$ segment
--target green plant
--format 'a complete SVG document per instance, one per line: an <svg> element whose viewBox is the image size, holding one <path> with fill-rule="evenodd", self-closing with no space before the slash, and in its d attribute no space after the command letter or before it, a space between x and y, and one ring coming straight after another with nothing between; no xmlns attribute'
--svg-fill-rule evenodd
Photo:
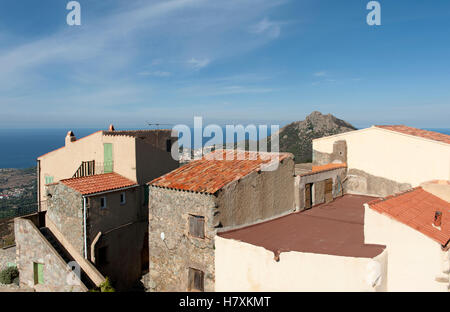
<svg viewBox="0 0 450 312"><path fill-rule="evenodd" d="M0 283L5 284L9 284L13 283L14 279L15 279L19 276L19 272L17 268L18 267L8 267L6 268L0 272Z"/></svg>
<svg viewBox="0 0 450 312"><path fill-rule="evenodd" d="M107 276L104 282L100 284L100 288L101 292L115 292L115 290L112 286L108 277Z"/></svg>
<svg viewBox="0 0 450 312"><path fill-rule="evenodd" d="M111 284L111 283L108 277L106 277L104 282L103 282L97 287L93 289L89 290L89 292L115 292L115 290Z"/></svg>

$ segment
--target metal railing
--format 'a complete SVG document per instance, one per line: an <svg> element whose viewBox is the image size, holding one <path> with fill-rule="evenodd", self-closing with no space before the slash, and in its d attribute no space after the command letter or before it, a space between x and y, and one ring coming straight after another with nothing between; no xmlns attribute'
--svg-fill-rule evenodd
<svg viewBox="0 0 450 312"><path fill-rule="evenodd" d="M101 162L96 162L93 160L91 161L83 161L73 176L73 178L85 177L88 176L106 173L110 173L113 172L114 168L114 163L113 161L100 163Z"/></svg>

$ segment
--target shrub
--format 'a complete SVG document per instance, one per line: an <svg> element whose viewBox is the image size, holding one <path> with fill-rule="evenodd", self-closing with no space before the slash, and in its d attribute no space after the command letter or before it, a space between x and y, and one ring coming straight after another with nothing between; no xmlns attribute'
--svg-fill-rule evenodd
<svg viewBox="0 0 450 312"><path fill-rule="evenodd" d="M115 292L115 290L111 284L109 279L110 278L106 277L104 282L99 285L100 286L93 289L89 290L89 292Z"/></svg>
<svg viewBox="0 0 450 312"><path fill-rule="evenodd" d="M100 283L100 288L101 292L115 292L115 290L112 286L110 282L108 277L107 276L105 280L101 285Z"/></svg>
<svg viewBox="0 0 450 312"><path fill-rule="evenodd" d="M11 284L19 275L18 269L15 267L9 267L7 268L6 268L0 272L0 283L5 284Z"/></svg>

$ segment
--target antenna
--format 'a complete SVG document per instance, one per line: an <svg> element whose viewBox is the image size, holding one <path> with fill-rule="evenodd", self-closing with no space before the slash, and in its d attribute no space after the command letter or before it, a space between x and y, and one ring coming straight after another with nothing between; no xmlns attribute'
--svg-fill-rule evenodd
<svg viewBox="0 0 450 312"><path fill-rule="evenodd" d="M148 126L153 127L151 126L155 126L159 128L161 126L172 126L171 124L167 124L155 123L151 123L147 121L146 124L147 122Z"/></svg>

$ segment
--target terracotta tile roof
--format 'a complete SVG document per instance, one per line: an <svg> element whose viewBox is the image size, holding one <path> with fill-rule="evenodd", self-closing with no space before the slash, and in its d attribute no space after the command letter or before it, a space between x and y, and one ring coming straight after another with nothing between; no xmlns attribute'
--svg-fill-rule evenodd
<svg viewBox="0 0 450 312"><path fill-rule="evenodd" d="M327 171L333 170L341 168L347 168L347 164L345 163L329 163L329 164L317 166L312 166L312 170L309 172L307 172L299 175L304 176L305 176Z"/></svg>
<svg viewBox="0 0 450 312"><path fill-rule="evenodd" d="M405 224L428 236L442 245L446 246L450 239L450 203L447 202L432 194L427 192L420 187L408 191L397 195L389 196L383 199L378 199L368 203L369 207L381 213L389 216L400 222ZM442 212L442 222L441 229L434 227L433 223L436 210Z"/></svg>
<svg viewBox="0 0 450 312"><path fill-rule="evenodd" d="M208 154L201 159L193 161L177 169L148 183L150 185L158 187L213 194L231 182L238 180L252 172L261 170L263 166L276 161L276 156L279 156L278 162L288 158L293 158L292 154L286 153L263 153L228 150L218 150Z"/></svg>
<svg viewBox="0 0 450 312"><path fill-rule="evenodd" d="M108 173L104 174L94 175L91 176L61 180L60 182L75 190L83 195L88 195L101 192L110 191L122 188L133 186L137 186L137 183L122 176L116 173Z"/></svg>
<svg viewBox="0 0 450 312"><path fill-rule="evenodd" d="M405 134L424 138L450 144L450 135L448 135L432 131L424 130L416 128L406 126L402 125L378 125L374 127L376 127L388 130L399 132Z"/></svg>

